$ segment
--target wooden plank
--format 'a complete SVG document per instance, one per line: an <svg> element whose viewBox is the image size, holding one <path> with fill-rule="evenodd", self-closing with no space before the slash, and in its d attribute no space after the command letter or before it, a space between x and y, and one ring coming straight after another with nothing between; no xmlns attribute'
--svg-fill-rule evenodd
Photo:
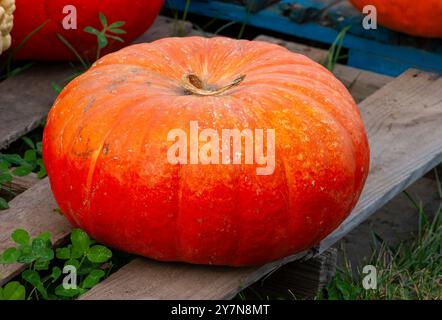
<svg viewBox="0 0 442 320"><path fill-rule="evenodd" d="M12 142L36 128L43 122L57 94L52 87L53 82L58 83L60 86L66 79L74 74L74 70L64 63L59 63L55 64L38 64L26 71L0 83L0 150L5 148ZM184 35L192 29L192 25L188 22L184 22L180 23L179 27L175 27L173 19L160 16L149 30L135 42L137 43L154 41L160 38L172 36L179 32Z"/></svg>
<svg viewBox="0 0 442 320"><path fill-rule="evenodd" d="M335 75L349 90L356 102L359 103L367 97L375 92L394 79L394 78L376 73L355 68L340 64L336 64L334 71ZM288 50L305 55L318 63L322 63L327 57L327 50L312 47L301 44L290 42L264 35L260 35L255 40L270 42L286 47Z"/></svg>
<svg viewBox="0 0 442 320"><path fill-rule="evenodd" d="M360 104L361 111L368 134L371 151L371 166L368 178L360 200L350 216L334 232L321 242L320 251L325 250L349 232L396 195L442 161L442 76L415 70L410 70L396 80L388 84L373 95L369 97Z"/></svg>
<svg viewBox="0 0 442 320"><path fill-rule="evenodd" d="M69 234L71 227L65 218L55 211L58 207L52 195L50 188L48 179L46 178L39 182L34 186L25 192L19 195L9 203L11 208L0 212L0 253L9 247L14 246L10 236L15 229L22 228L28 231L31 236L36 236L42 232L47 231L51 232L53 241L57 246ZM26 266L19 264L12 264L10 265L0 265L0 286L7 282L23 270Z"/></svg>
<svg viewBox="0 0 442 320"><path fill-rule="evenodd" d="M321 254L310 259L290 262L251 286L254 292L259 294L259 297L263 299L292 298L300 299L313 298L328 284L336 273L337 257L337 248L329 248Z"/></svg>
<svg viewBox="0 0 442 320"><path fill-rule="evenodd" d="M203 300L216 299L231 299L240 291L252 284L265 275L277 269L290 261L297 260L303 257L311 257L314 251L300 253L260 267L247 267L241 268L194 265L182 263L165 263L143 258L137 258L122 268L88 292L81 296L79 300L134 299L199 299Z"/></svg>
<svg viewBox="0 0 442 320"><path fill-rule="evenodd" d="M5 183L0 186L0 196L8 200L12 199L12 198L30 188L40 181L40 180L34 172L30 174L22 177L14 176L12 181Z"/></svg>
<svg viewBox="0 0 442 320"><path fill-rule="evenodd" d="M442 160L442 90L442 77L414 70L406 73L370 97L361 104L362 113L372 148L372 164L369 178L357 207L348 219L331 235L320 244L320 250L324 251L377 209L436 164ZM182 282L177 283L174 274L181 274L182 264L161 263L165 271L161 273L151 265L159 264L147 259L136 259L85 294L81 299L123 299L129 297L125 294L128 290L136 294L137 299L159 299L167 296L171 299L204 298L224 299L259 279L265 274L291 261L299 259L303 254L296 255L262 267L248 270L248 277L236 269L227 268L221 273L214 272L211 267L190 267L186 272L186 277L191 275L193 281L189 284L193 289L191 294L182 288ZM230 282L228 290L214 292L209 298L206 291L213 290L213 284L222 281ZM151 290L150 284L154 282L155 290ZM166 295L162 290L167 290Z"/></svg>
<svg viewBox="0 0 442 320"><path fill-rule="evenodd" d="M272 43L277 44L286 48L291 51L302 54L319 63L324 62L327 56L328 51L323 49L313 47L298 43L286 41L282 39L277 38L265 35L260 35L253 40L268 42Z"/></svg>
<svg viewBox="0 0 442 320"><path fill-rule="evenodd" d="M193 27L191 22L178 20L163 16L158 16L154 23L147 32L134 41L134 43L138 43L151 42L160 39L173 36L187 36L191 32Z"/></svg>
<svg viewBox="0 0 442 320"><path fill-rule="evenodd" d="M72 69L60 64L40 64L34 66L30 69L0 83L0 94L1 98L0 103L0 149L6 148L9 144L30 131L41 125L53 101L57 95L51 84L53 82L61 82L73 73Z"/></svg>

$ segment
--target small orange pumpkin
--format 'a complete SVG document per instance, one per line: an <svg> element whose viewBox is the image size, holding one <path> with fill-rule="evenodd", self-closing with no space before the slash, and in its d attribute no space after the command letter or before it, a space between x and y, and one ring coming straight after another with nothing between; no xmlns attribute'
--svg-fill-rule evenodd
<svg viewBox="0 0 442 320"><path fill-rule="evenodd" d="M119 249L160 260L235 266L260 264L286 256L313 246L335 229L348 215L358 200L369 170L369 151L367 139L357 106L345 87L326 69L308 58L276 45L263 42L214 38L189 37L164 39L148 44L134 45L103 57L88 71L71 82L61 93L50 112L44 134L44 159L54 195L63 213L73 225L83 228L97 240ZM170 130L178 129L191 136L189 124L195 120L202 129L209 128L219 132L225 129L275 130L275 168L269 175L257 175L258 163L172 164L167 156L173 142L167 140ZM199 139L200 153L204 140L200 134Z"/></svg>
<svg viewBox="0 0 442 320"><path fill-rule="evenodd" d="M393 30L416 36L427 37L433 37L442 38L442 0L427 0L423 1L407 0L350 0L361 12L365 6L370 5L375 6L377 10L378 20L381 24Z"/></svg>

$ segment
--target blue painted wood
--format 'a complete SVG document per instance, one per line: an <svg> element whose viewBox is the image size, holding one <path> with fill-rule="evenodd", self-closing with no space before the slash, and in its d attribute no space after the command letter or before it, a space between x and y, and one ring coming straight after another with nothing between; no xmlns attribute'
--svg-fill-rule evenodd
<svg viewBox="0 0 442 320"><path fill-rule="evenodd" d="M425 70L442 72L442 41L434 40L415 39L383 28L373 31L364 30L361 25L362 15L344 1L334 6L326 7L335 0L296 0L298 7L293 10L287 10L287 5L293 5L294 0L284 0L254 14L241 5L210 0L209 1L191 0L189 11L196 14L244 23L258 27L329 44L333 43L340 30L347 25L352 25L351 30L344 39L343 46L349 49L349 65L368 70L393 76L397 76L411 66ZM184 10L186 0L167 0L165 6L178 10ZM428 48L428 51L412 46L416 42L422 47Z"/></svg>
<svg viewBox="0 0 442 320"><path fill-rule="evenodd" d="M221 0L219 1L234 3L238 4L243 5L248 8L249 11L253 13L257 12L262 9L272 4L281 1L279 0ZM211 1L209 0L201 0L204 1Z"/></svg>

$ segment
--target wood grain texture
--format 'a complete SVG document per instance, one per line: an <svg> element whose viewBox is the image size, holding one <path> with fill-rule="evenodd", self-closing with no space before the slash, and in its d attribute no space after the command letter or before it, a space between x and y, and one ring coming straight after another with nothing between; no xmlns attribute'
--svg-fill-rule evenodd
<svg viewBox="0 0 442 320"><path fill-rule="evenodd" d="M6 148L12 142L36 128L43 122L51 106L57 95L52 86L53 81L61 86L68 78L74 74L74 70L66 63L57 63L55 64L37 64L30 69L0 83L0 150ZM177 26L174 24L173 19L159 16L151 28L134 43L153 41L162 38L180 34L184 35L192 30L192 25L188 22L182 22Z"/></svg>
<svg viewBox="0 0 442 320"><path fill-rule="evenodd" d="M10 236L15 229L20 228L27 230L31 236L36 236L42 232L47 231L51 232L53 241L57 246L69 233L71 228L65 218L61 216L58 212L54 211L58 206L53 198L47 177L25 192L19 195L9 203L10 208L0 212L0 253L9 247L14 246ZM10 265L0 265L0 286L7 282L23 270L25 266L20 264L12 264Z"/></svg>
<svg viewBox="0 0 442 320"><path fill-rule="evenodd" d="M59 64L40 64L34 66L30 69L0 83L0 150L6 147L15 140L41 125L57 94L52 87L52 82L60 83L66 78L70 76L73 72L72 68Z"/></svg>
<svg viewBox="0 0 442 320"><path fill-rule="evenodd" d="M371 152L371 166L368 178L359 202L349 217L331 234L321 242L320 251L325 250L362 222L369 216L399 193L442 161L442 75L427 73L416 70L409 70L397 79L384 87L375 94L369 97L360 104L361 111L368 135Z"/></svg>
<svg viewBox="0 0 442 320"><path fill-rule="evenodd" d="M372 148L372 166L369 179L356 209L337 231L320 243L321 252L323 252L395 195L402 191L407 185L424 174L429 169L442 160L442 94L442 78L432 74L411 70L373 95L361 104L362 113ZM247 276L241 270L226 268L221 273L215 272L212 267L191 266L187 265L185 278L189 277L193 280L189 282L185 279L177 281L176 276L183 268L181 264L160 263L145 259L136 259L85 294L81 299L124 299L133 298L126 293L131 292L138 299L159 299L164 298L173 299L223 299L232 297L235 293L260 279L264 275L290 262L304 257L306 253L299 254L259 268L246 269ZM222 291L216 290L214 283L229 283ZM158 273L157 264L161 265L165 272ZM183 282L195 289L193 291L183 287ZM211 296L206 295L209 290L213 290ZM419 148L414 147L419 140Z"/></svg>
<svg viewBox="0 0 442 320"><path fill-rule="evenodd" d="M32 173L24 177L14 176L12 181L2 184L0 188L0 196L8 200L12 199L12 198L30 188L40 181L40 180L35 173Z"/></svg>
<svg viewBox="0 0 442 320"><path fill-rule="evenodd" d="M355 68L340 64L337 64L333 72L335 75L348 89L357 103L359 103L367 97L375 92L394 79L391 77ZM280 45L291 51L302 54L321 64L327 58L327 50L320 49L292 42L285 41L281 39L263 35L259 35L255 40L270 42Z"/></svg>
<svg viewBox="0 0 442 320"><path fill-rule="evenodd" d="M187 36L191 32L193 27L191 22L178 20L163 16L158 16L154 23L147 32L134 41L134 43L138 43L151 42L163 38L175 36Z"/></svg>
<svg viewBox="0 0 442 320"><path fill-rule="evenodd" d="M265 276L265 277L251 286L254 293L258 293L262 299L293 298L299 299L312 298L316 296L331 280L336 273L337 257L337 248L330 248L322 253L310 259L303 259L288 263L277 270L277 271Z"/></svg>
<svg viewBox="0 0 442 320"><path fill-rule="evenodd" d="M290 261L298 260L304 257L311 257L314 251L300 253L260 267L245 267L241 268L194 265L182 263L165 263L143 258L137 258L122 268L88 292L81 296L79 300L111 300L115 299L119 300L132 299L137 300L160 299L187 299L191 300L230 299L243 289L251 285L267 274L279 268Z"/></svg>

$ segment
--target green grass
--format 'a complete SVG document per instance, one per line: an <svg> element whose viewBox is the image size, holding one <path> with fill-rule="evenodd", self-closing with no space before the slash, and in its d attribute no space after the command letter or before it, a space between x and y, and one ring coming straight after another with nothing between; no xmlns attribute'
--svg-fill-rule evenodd
<svg viewBox="0 0 442 320"><path fill-rule="evenodd" d="M421 204L407 194L411 202L416 209L419 216L418 230L414 239L401 243L395 247L391 248L379 237L374 234L373 241L374 250L372 256L358 266L356 274L353 273L349 262L346 258L345 267L337 272L336 276L327 287L324 294L318 298L363 300L384 299L388 300L397 299L442 299L442 202L433 219L429 220ZM364 275L361 271L364 265L374 265L377 270L377 289L364 290L361 279ZM439 195L442 200L442 190L440 182L437 177Z"/></svg>
<svg viewBox="0 0 442 320"><path fill-rule="evenodd" d="M347 26L340 31L335 40L329 49L328 52L327 56L325 60L322 64L331 72L333 72L336 65L340 59L346 58L346 56L341 55L342 48L344 39L348 31L351 27L352 26Z"/></svg>

